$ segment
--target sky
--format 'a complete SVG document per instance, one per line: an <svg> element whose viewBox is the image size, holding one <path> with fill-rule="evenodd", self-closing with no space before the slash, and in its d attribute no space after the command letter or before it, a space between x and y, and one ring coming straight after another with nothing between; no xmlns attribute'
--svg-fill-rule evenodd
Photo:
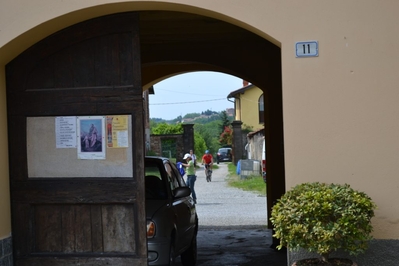
<svg viewBox="0 0 399 266"><path fill-rule="evenodd" d="M243 87L243 80L237 77L217 72L210 72L192 72L175 76L164 80L154 85L154 95L150 94L149 98L150 118L161 118L167 120L172 120L179 116L183 116L189 113L200 113L207 110L218 112L226 110L226 108L234 108L234 103L227 100L227 95L231 92Z"/></svg>

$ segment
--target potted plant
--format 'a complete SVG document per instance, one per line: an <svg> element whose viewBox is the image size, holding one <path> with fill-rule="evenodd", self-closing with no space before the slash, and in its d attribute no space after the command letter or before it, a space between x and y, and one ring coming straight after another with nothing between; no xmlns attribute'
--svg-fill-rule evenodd
<svg viewBox="0 0 399 266"><path fill-rule="evenodd" d="M328 184L315 182L313 183L304 183L296 186L291 190L285 193L273 207L270 219L274 227L275 232L274 236L280 240L280 245L276 247L280 249L284 246L292 250L297 250L301 248L307 251L319 254L319 258L305 259L296 262L292 265L357 265L349 259L329 258L330 252L338 250L342 250L347 252L351 255L356 255L365 251L368 247L368 243L371 238L372 226L370 221L374 214L374 210L376 206L371 199L365 193L353 190L349 185Z"/></svg>

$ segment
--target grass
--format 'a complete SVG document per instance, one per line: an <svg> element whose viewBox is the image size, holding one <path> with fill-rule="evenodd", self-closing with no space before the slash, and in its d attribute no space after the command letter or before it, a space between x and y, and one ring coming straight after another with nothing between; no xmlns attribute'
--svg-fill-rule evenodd
<svg viewBox="0 0 399 266"><path fill-rule="evenodd" d="M236 174L236 167L233 163L229 163L228 166L229 177L228 177L227 181L230 186L238 188L246 191L250 191L255 192L261 195L266 196L266 185L261 175L248 176L246 179L241 179L241 177L240 176Z"/></svg>

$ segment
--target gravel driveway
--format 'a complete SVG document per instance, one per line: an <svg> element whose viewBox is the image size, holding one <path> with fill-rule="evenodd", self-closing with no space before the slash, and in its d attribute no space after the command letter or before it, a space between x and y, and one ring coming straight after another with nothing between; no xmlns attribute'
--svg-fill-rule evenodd
<svg viewBox="0 0 399 266"><path fill-rule="evenodd" d="M197 266L263 266L267 265L274 266L287 266L287 257L285 251L279 252L269 247L272 243L272 234L271 230L267 229L266 200L266 196L260 196L256 193L243 191L239 189L233 188L228 186L226 180L228 172L226 163L219 163L219 169L213 170L212 182L207 182L205 178L204 169L201 168L196 172L197 178L195 185L195 189L197 197L197 211L199 219L199 230L197 239L198 247L198 255ZM180 259L177 259L177 266L182 266Z"/></svg>
<svg viewBox="0 0 399 266"><path fill-rule="evenodd" d="M195 185L195 189L197 197L197 211L199 219L199 227L208 226L263 226L267 225L266 200L266 196L261 196L255 193L246 191L228 186L226 180L228 174L227 163L219 163L219 169L213 170L212 181L207 183L203 167L196 171L197 179Z"/></svg>

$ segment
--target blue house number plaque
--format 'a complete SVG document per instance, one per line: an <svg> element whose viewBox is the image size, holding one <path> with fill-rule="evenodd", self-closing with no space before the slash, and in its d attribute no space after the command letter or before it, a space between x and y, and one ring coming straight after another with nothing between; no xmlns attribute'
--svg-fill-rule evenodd
<svg viewBox="0 0 399 266"><path fill-rule="evenodd" d="M317 57L319 53L318 50L318 41L303 41L301 42L296 42L295 47L296 53L296 57Z"/></svg>

